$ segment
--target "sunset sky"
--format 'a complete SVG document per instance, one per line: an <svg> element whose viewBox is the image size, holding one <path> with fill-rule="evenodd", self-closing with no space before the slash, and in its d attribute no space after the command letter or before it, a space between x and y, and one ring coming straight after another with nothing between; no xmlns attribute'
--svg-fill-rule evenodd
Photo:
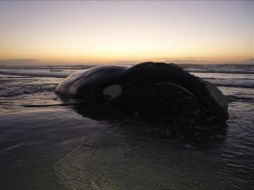
<svg viewBox="0 0 254 190"><path fill-rule="evenodd" d="M27 1L15 2L0 1L0 63L6 62L27 63L34 64L38 63L49 64L53 63L66 64L92 64L123 63L145 61L196 62L210 62L223 63L240 62L253 59L254 55L254 1L248 1L134 1L73 1Z"/></svg>

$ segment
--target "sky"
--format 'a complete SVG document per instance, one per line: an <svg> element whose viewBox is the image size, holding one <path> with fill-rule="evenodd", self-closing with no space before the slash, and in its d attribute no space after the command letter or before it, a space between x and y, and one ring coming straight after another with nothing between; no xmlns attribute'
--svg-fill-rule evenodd
<svg viewBox="0 0 254 190"><path fill-rule="evenodd" d="M0 1L0 63L29 63L34 64L43 63L48 64L52 63L67 64L96 64L123 63L147 61L158 61L192 63L222 63L243 62L254 59L254 1L194 1L71 1Z"/></svg>

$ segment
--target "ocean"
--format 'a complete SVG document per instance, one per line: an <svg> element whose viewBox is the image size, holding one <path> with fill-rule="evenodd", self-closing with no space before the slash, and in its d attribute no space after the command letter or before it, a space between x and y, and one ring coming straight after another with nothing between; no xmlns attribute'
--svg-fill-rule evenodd
<svg viewBox="0 0 254 190"><path fill-rule="evenodd" d="M111 121L82 115L70 105L63 104L55 93L56 86L70 74L90 67L78 65L74 66L43 66L17 67L0 66L0 190L65 190L158 190L188 190L192 189L199 190L229 190L233 189L246 190L254 189L254 65L181 65L184 69L214 84L227 96L229 103L229 119L224 133L211 136L200 144L195 144L178 139L160 138L135 129L139 124L128 121ZM140 128L146 128L145 123L140 123Z"/></svg>

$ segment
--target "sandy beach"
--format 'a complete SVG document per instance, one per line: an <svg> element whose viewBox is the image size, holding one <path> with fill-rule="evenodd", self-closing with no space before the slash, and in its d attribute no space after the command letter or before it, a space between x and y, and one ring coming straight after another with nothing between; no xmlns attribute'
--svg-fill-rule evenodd
<svg viewBox="0 0 254 190"><path fill-rule="evenodd" d="M181 139L159 138L150 134L145 130L136 130L139 125L145 129L147 124L139 124L127 121L112 121L87 117L76 112L72 106L63 106L55 93L55 88L64 78L55 77L53 73L52 77L26 76L3 74L7 70L3 70L0 79L1 86L0 113L0 171L1 189L5 190L24 189L137 189L191 189L250 189L253 184L254 155L253 142L253 97L254 93L253 88L237 87L246 80L246 85L253 79L251 74L233 74L239 83L232 87L227 86L235 84L231 74L219 73L212 80L209 73L201 72L195 74L216 82L220 84L219 88L226 94L229 100L229 110L230 118L227 122L228 126L224 134L218 134L209 137L207 141L201 144L194 144L190 142L181 141ZM23 105L47 105L40 107L28 107ZM27 70L26 75L30 73L35 71ZM48 69L44 72L54 73ZM66 69L62 73L67 73Z"/></svg>

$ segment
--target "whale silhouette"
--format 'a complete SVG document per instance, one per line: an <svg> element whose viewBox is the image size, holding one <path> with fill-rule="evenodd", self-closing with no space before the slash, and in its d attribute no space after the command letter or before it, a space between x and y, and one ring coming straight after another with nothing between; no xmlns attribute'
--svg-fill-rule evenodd
<svg viewBox="0 0 254 190"><path fill-rule="evenodd" d="M63 82L58 85L56 92L63 100L74 99L79 100L81 105L92 107L95 110L101 110L110 115L119 114L138 119L150 121L159 121L169 123L183 123L187 126L193 123L203 123L224 124L228 118L228 105L226 97L223 94L216 86L193 75L183 70L182 68L175 64L149 62L145 62L130 67L126 66L100 66L75 73L66 78Z"/></svg>

